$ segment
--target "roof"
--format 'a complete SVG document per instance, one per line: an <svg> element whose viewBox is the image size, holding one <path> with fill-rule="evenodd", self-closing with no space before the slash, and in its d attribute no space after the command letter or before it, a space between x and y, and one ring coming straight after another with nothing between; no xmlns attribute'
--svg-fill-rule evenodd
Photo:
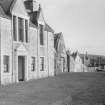
<svg viewBox="0 0 105 105"><path fill-rule="evenodd" d="M77 55L77 52L73 53L70 55L75 59Z"/></svg>
<svg viewBox="0 0 105 105"><path fill-rule="evenodd" d="M57 51L58 42L59 44L59 39L61 38L62 34L62 32L58 33L57 32L54 36L54 47Z"/></svg>
<svg viewBox="0 0 105 105"><path fill-rule="evenodd" d="M61 38L62 35L62 32L58 33L57 32L54 36L55 44L57 41L58 40Z"/></svg>
<svg viewBox="0 0 105 105"><path fill-rule="evenodd" d="M57 39L61 37L62 36L62 32L58 33L55 34L55 39Z"/></svg>
<svg viewBox="0 0 105 105"><path fill-rule="evenodd" d="M29 26L32 27L37 28L37 26L30 21Z"/></svg>
<svg viewBox="0 0 105 105"><path fill-rule="evenodd" d="M81 59L79 52L77 51L71 54L71 55L74 59L75 60L78 54Z"/></svg>
<svg viewBox="0 0 105 105"><path fill-rule="evenodd" d="M0 16L5 16L6 15L2 7L0 5Z"/></svg>
<svg viewBox="0 0 105 105"><path fill-rule="evenodd" d="M0 0L0 16L7 18L10 17L8 15L10 12L10 10L13 6L16 1L17 0ZM32 22L30 22L30 26L35 27L36 27L35 24L34 26ZM38 10L38 12L39 12L39 11Z"/></svg>
<svg viewBox="0 0 105 105"><path fill-rule="evenodd" d="M68 56L71 56L71 54L70 50L67 50L66 52Z"/></svg>
<svg viewBox="0 0 105 105"><path fill-rule="evenodd" d="M40 5L38 11L34 11L28 12L29 16L30 16L30 20L37 26L38 26L38 19L40 15L41 9Z"/></svg>
<svg viewBox="0 0 105 105"><path fill-rule="evenodd" d="M0 0L0 16L8 18L10 16L8 14L10 13L10 10L11 9L16 1L16 0ZM39 24L37 22L40 15L41 10L42 11L42 9L41 6L39 5L39 8L38 11L31 12L29 14L31 18L31 20L32 22L30 22L30 26L35 27L36 28L37 25ZM47 31L52 32L54 33L54 30L48 24L45 24L45 30L47 30ZM32 23L32 22L34 22ZM33 24L33 23L35 23ZM26 5L25 6L26 6ZM34 24L35 24L35 25Z"/></svg>
<svg viewBox="0 0 105 105"><path fill-rule="evenodd" d="M51 32L54 33L54 30L47 24L45 24L45 31Z"/></svg>
<svg viewBox="0 0 105 105"><path fill-rule="evenodd" d="M36 11L28 13L30 17L30 19L37 27L38 25L38 21L39 11Z"/></svg>
<svg viewBox="0 0 105 105"><path fill-rule="evenodd" d="M5 18L10 19L10 16L6 14L0 4L0 17L1 17Z"/></svg>
<svg viewBox="0 0 105 105"><path fill-rule="evenodd" d="M0 0L0 4L3 9L5 12L6 13L10 12L10 8L13 2L17 0Z"/></svg>

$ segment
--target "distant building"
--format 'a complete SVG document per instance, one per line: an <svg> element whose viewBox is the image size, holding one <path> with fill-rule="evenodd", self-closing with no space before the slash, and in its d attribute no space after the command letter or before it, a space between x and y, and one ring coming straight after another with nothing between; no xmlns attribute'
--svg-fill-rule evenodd
<svg viewBox="0 0 105 105"><path fill-rule="evenodd" d="M74 68L74 72L83 72L84 71L83 67L83 63L81 58L78 52L78 51L74 53L73 52L72 56L74 59L75 64Z"/></svg>
<svg viewBox="0 0 105 105"><path fill-rule="evenodd" d="M80 54L81 57L84 62L84 63L87 67L89 72L94 72L97 70L94 68L98 68L97 67L101 69L105 69L105 56L99 55L85 54Z"/></svg>
<svg viewBox="0 0 105 105"><path fill-rule="evenodd" d="M75 62L74 58L71 54L70 50L67 50L67 66L68 72L74 72L75 66Z"/></svg>
<svg viewBox="0 0 105 105"><path fill-rule="evenodd" d="M75 61L73 57L73 56L70 55L70 72L75 72Z"/></svg>
<svg viewBox="0 0 105 105"><path fill-rule="evenodd" d="M55 60L56 58L55 63L56 61L55 66L56 68L55 73L58 74L63 72L67 72L67 56L66 51L65 44L64 40L63 35L62 33L58 33L56 34L55 35L54 42L54 46L56 51Z"/></svg>

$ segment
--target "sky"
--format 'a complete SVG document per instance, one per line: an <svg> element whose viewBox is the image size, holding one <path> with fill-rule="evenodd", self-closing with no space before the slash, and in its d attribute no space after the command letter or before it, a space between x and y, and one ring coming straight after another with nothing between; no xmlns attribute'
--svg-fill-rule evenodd
<svg viewBox="0 0 105 105"><path fill-rule="evenodd" d="M41 5L43 9L44 17L46 21L55 31L55 33L62 32L64 37L66 48L71 50L71 52L79 50L78 51L81 53L85 53L86 51L90 54L92 54L105 55L105 0L40 0Z"/></svg>

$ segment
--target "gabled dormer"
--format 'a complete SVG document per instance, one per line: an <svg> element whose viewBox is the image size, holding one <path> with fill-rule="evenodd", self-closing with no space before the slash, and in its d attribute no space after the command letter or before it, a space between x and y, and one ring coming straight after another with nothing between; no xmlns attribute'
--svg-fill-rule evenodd
<svg viewBox="0 0 105 105"><path fill-rule="evenodd" d="M40 44L42 47L45 43L44 42L44 37L46 36L44 36L45 22L42 10L41 6L38 1L39 0L25 0L24 3L28 13L30 17L30 20L37 26L39 30L39 34Z"/></svg>
<svg viewBox="0 0 105 105"><path fill-rule="evenodd" d="M29 25L29 16L26 10L23 0L14 0L10 8L10 12L12 16L12 20L13 32L13 40L16 42L21 42L28 43L28 39L29 35L28 36L29 31L28 33Z"/></svg>

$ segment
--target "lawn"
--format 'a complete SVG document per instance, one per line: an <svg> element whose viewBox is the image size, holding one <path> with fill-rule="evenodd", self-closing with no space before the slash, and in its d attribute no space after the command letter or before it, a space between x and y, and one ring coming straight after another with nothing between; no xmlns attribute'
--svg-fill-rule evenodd
<svg viewBox="0 0 105 105"><path fill-rule="evenodd" d="M9 85L7 86L0 86L0 105L51 105L57 105L52 103L56 102L54 103L59 103L63 101L69 103L71 104L69 105L103 105L103 103L105 100L105 73L69 73L67 74L62 74L58 76L44 79L38 80L33 80L33 81L16 84Z"/></svg>

